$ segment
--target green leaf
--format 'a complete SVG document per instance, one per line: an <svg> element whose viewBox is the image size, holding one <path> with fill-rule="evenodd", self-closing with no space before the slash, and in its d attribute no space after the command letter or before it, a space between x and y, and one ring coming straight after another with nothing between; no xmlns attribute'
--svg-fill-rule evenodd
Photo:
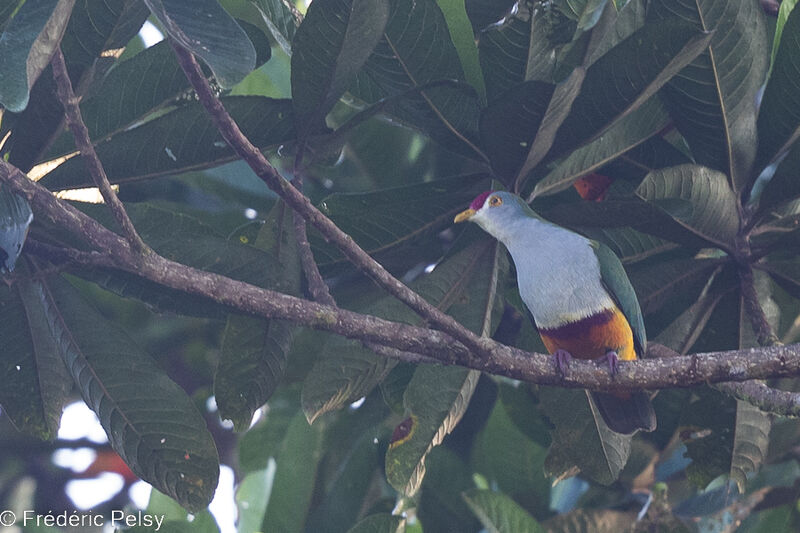
<svg viewBox="0 0 800 533"><path fill-rule="evenodd" d="M426 460L426 472L417 505L417 516L425 531L477 531L480 523L475 519L461 496L462 492L474 488L473 470L452 450L447 446L438 446L431 450Z"/></svg>
<svg viewBox="0 0 800 533"><path fill-rule="evenodd" d="M564 190L582 176L595 171L626 152L639 145L660 131L668 123L668 118L657 99L651 99L639 109L621 119L603 135L592 142L574 151L535 185L533 196L553 194Z"/></svg>
<svg viewBox="0 0 800 533"><path fill-rule="evenodd" d="M299 403L299 386L280 387L270 399L267 404L267 408L263 410L263 416L261 420L240 437L238 447L238 460L240 471L244 473L267 469L279 458L281 446L286 435L291 422L300 410ZM261 517L258 521L259 529L261 524Z"/></svg>
<svg viewBox="0 0 800 533"><path fill-rule="evenodd" d="M112 183L123 183L216 166L236 158L234 152L224 141L201 105L195 102L185 105L135 128L120 133L96 145L96 150ZM223 104L251 142L261 149L292 140L295 135L290 101L253 96L222 97ZM41 183L52 190L58 190L93 186L83 157L73 157L42 178Z"/></svg>
<svg viewBox="0 0 800 533"><path fill-rule="evenodd" d="M617 533L628 530L637 520L636 513L616 511L605 509L586 509L582 508L554 517L543 524L548 532L591 533Z"/></svg>
<svg viewBox="0 0 800 533"><path fill-rule="evenodd" d="M605 25L602 19L598 22L597 28L603 32L599 37L592 36L592 42L587 52L586 65L590 65L607 52L642 27L645 23L646 6L644 0L629 0L619 7L620 2L614 2L615 6L606 8L604 16L612 19L613 24Z"/></svg>
<svg viewBox="0 0 800 533"><path fill-rule="evenodd" d="M362 432L358 439L348 444L345 457L338 463L336 472L327 479L325 497L307 521L306 531L346 531L349 526L355 523L368 495L367 491L379 464L379 455L374 432Z"/></svg>
<svg viewBox="0 0 800 533"><path fill-rule="evenodd" d="M41 287L38 282L22 278L13 285L0 284L0 307L3 319L0 323L0 336L3 340L3 347L0 351L0 378L4 384L0 391L0 404L14 426L23 433L42 439L55 439L59 427L62 408L71 389L72 380L61 359L54 339L51 333L41 300ZM27 268L21 268L22 273L29 275Z"/></svg>
<svg viewBox="0 0 800 533"><path fill-rule="evenodd" d="M704 286L712 272L721 262L716 259L679 258L672 260L664 260L648 265L643 268L631 269L629 275L636 292L642 311L646 315L654 313L662 307L671 299L678 296L681 292L696 289L695 294Z"/></svg>
<svg viewBox="0 0 800 533"><path fill-rule="evenodd" d="M424 183L357 194L336 194L328 196L319 203L320 210L331 219L361 247L382 262L394 249L406 256L422 251L420 241L422 237L433 234L452 225L453 217L467 205L480 190L489 186L486 174L472 174L439 179ZM327 242L315 231L309 229L309 238L316 260L324 273L351 265L336 247ZM436 242L433 253L435 257L440 254L441 246ZM423 256L414 256L416 261L421 261Z"/></svg>
<svg viewBox="0 0 800 533"><path fill-rule="evenodd" d="M511 183L525 160L544 117L555 88L552 84L536 81L528 81L514 87L505 92L503 98L497 99L482 111L480 122L480 133L482 144L490 160L496 176L506 184Z"/></svg>
<svg viewBox="0 0 800 533"><path fill-rule="evenodd" d="M324 118L349 86L370 55L383 34L389 14L389 4L387 0L321 0L311 5L293 40L293 52L291 64L292 103L300 136L305 137L311 129L324 128Z"/></svg>
<svg viewBox="0 0 800 533"><path fill-rule="evenodd" d="M255 411L269 399L283 377L287 360L287 354L293 338L294 326L285 321L261 319L232 313L228 318L223 338L220 359L215 375L214 391L221 418L232 420L237 431L244 431L248 429ZM300 275L301 269L293 227L293 211L280 202L271 211L254 244L256 248L269 254L271 262L262 266L268 277L264 287L286 294L296 295L300 293Z"/></svg>
<svg viewBox="0 0 800 533"><path fill-rule="evenodd" d="M554 5L570 18L577 21L577 30L584 31L591 29L599 20L603 10L607 4L607 0L555 0Z"/></svg>
<svg viewBox="0 0 800 533"><path fill-rule="evenodd" d="M458 53L466 81L476 89L481 100L485 102L486 98L486 93L476 45L468 12L468 7L463 0L436 0L447 23L451 39Z"/></svg>
<svg viewBox="0 0 800 533"><path fill-rule="evenodd" d="M729 185L725 175L707 168L695 165L682 165L650 172L635 192L638 197L657 207L666 213L683 228L700 237L723 248L732 245L739 227L739 221L735 196Z"/></svg>
<svg viewBox="0 0 800 533"><path fill-rule="evenodd" d="M418 367L404 394L404 404L408 418L395 428L386 457L386 473L388 482L401 493L412 496L418 491L425 473L425 459L431 449L441 443L445 436L451 432L458 423L466 410L480 376L479 372L451 366L446 367L423 365ZM449 313L466 327L487 337L493 330L493 316L498 287L503 285L502 280L508 267L498 244L494 240L487 246L485 240L465 249L452 259L467 254L474 263L483 263L483 268L479 269L470 277L460 276L451 286L461 286L463 292L450 308ZM478 245L489 252L479 253ZM451 298L458 294L454 291L447 294Z"/></svg>
<svg viewBox="0 0 800 533"><path fill-rule="evenodd" d="M238 516L237 527L238 533L255 533L260 531L267 503L270 498L275 471L275 462L270 467L248 473L240 482L236 492L236 499Z"/></svg>
<svg viewBox="0 0 800 533"><path fill-rule="evenodd" d="M764 212L769 209L784 204L797 198L800 194L800 180L796 179L800 171L800 143L796 143L790 149L787 155L778 165L775 173L763 189L759 199L759 212Z"/></svg>
<svg viewBox="0 0 800 533"><path fill-rule="evenodd" d="M758 473L768 451L771 422L770 416L753 405L743 400L737 400L736 416L730 476L736 483L740 493L744 494L748 475ZM775 329L780 321L780 310L771 295L771 287L769 278L765 273L758 271L754 273L754 285L761 309L770 326ZM739 314L739 349L745 349L759 346L743 297L740 295Z"/></svg>
<svg viewBox="0 0 800 533"><path fill-rule="evenodd" d="M0 273L13 271L17 260L22 250L33 216L30 206L25 198L8 190L4 185L0 185Z"/></svg>
<svg viewBox="0 0 800 533"><path fill-rule="evenodd" d="M498 27L491 27L478 34L478 48L480 64L482 69L488 102L492 103L502 96L510 87L514 87L529 79L549 81L552 76L546 75L529 75L528 68L529 47L532 43L531 36L531 23L538 23L540 16L533 20L527 7L519 5L516 13L510 16L506 23ZM534 54L532 57L540 58L548 54ZM544 32L537 32L537 37ZM469 1L467 5L469 10Z"/></svg>
<svg viewBox="0 0 800 533"><path fill-rule="evenodd" d="M486 424L476 436L470 455L470 466L474 472L483 475L490 485L509 495L538 516L548 514L549 508L551 482L543 475L546 453L546 447L549 443L548 424L539 412L536 405L522 387L514 388L508 385L501 385L499 397ZM510 390L524 397L526 401L512 403Z"/></svg>
<svg viewBox="0 0 800 533"><path fill-rule="evenodd" d="M708 48L669 82L661 94L677 127L688 143L697 162L720 171L729 176L734 190L745 188L755 156L756 146L755 126L756 114L756 94L764 82L768 66L766 22L763 11L759 5L748 0L718 0L700 3L688 0L678 2L664 0L651 3L647 17L666 23L677 18L705 31L714 31Z"/></svg>
<svg viewBox="0 0 800 533"><path fill-rule="evenodd" d="M219 461L214 443L203 418L185 392L164 373L150 356L143 352L123 330L105 320L101 314L81 298L67 282L60 279L50 279L44 289L42 300L52 333L56 338L62 356L86 403L97 415L113 447L135 474L172 498L193 513L205 508L211 500L218 481Z"/></svg>
<svg viewBox="0 0 800 533"><path fill-rule="evenodd" d="M99 78L112 62L102 56L104 51L122 48L136 35L149 14L147 7L139 0L78 1L74 7L60 45L63 52L72 83L79 96L83 96L85 88L91 85L92 79ZM24 112L13 117L12 134L3 148L11 148L9 162L26 171L42 158L62 126L63 116L61 104L57 100L53 77L45 72L32 88L30 102ZM5 136L7 121L4 116L0 137Z"/></svg>
<svg viewBox="0 0 800 533"><path fill-rule="evenodd" d="M302 401L303 408L310 422L326 412L337 409L366 395L395 367L397 361L375 353L357 342L334 336L323 348L319 357L304 382ZM491 271L494 246L491 241L485 239L448 258L436 267L432 273L414 282L411 287L430 303L445 311L462 300L468 301L476 283L484 284ZM394 298L385 296L364 310L368 314L408 323L417 324L420 320L415 313ZM481 308L479 304L474 311L480 313ZM475 327L474 318L471 325Z"/></svg>
<svg viewBox="0 0 800 533"><path fill-rule="evenodd" d="M760 268L767 272L780 286L795 298L800 298L800 263L795 260L772 260L765 264L761 264Z"/></svg>
<svg viewBox="0 0 800 533"><path fill-rule="evenodd" d="M731 466L731 456L733 444L736 402L720 393L706 389L701 398L686 405L681 415L680 428L687 437L683 439L686 449L685 456L691 459L692 463L687 467L687 474L690 481L697 487L705 488L712 480L720 475L729 473Z"/></svg>
<svg viewBox="0 0 800 533"><path fill-rule="evenodd" d="M300 21L299 12L295 13L291 10L283 0L249 0L252 4L256 6L261 15L263 20L272 36L283 51L290 56L292 55L292 49L291 44Z"/></svg>
<svg viewBox="0 0 800 533"><path fill-rule="evenodd" d="M789 147L800 135L800 71L800 67L797 63L797 58L800 53L800 9L793 9L789 15L783 28L780 46L777 52L770 76L766 86L758 116L758 154L756 171L766 166ZM780 10L789 2L784 2Z"/></svg>
<svg viewBox="0 0 800 533"><path fill-rule="evenodd" d="M564 153L598 136L619 120L642 105L671 78L706 48L712 35L700 32L690 25L670 21L646 25L606 53L587 69L581 92L572 104L571 110L558 132L554 145L556 153Z"/></svg>
<svg viewBox="0 0 800 533"><path fill-rule="evenodd" d="M782 34L789 16L793 10L798 0L783 0L780 3L773 40L772 48L770 58L770 74L775 61L782 39Z"/></svg>
<svg viewBox="0 0 800 533"><path fill-rule="evenodd" d="M401 516L397 516L386 513L369 515L347 531L347 533L401 533L405 528L405 519Z"/></svg>
<svg viewBox="0 0 800 533"><path fill-rule="evenodd" d="M187 89L189 85L178 64L168 42L163 41L118 64L106 75L97 91L88 98L81 102L81 113L92 140L98 141L122 131L148 114L166 106L181 92ZM72 135L67 132L54 145L49 153L53 157L75 151Z"/></svg>
<svg viewBox="0 0 800 533"><path fill-rule="evenodd" d="M676 249L678 245L650 235L628 228L578 228L579 232L595 240L602 242L611 248L624 264L633 264L647 259L656 255Z"/></svg>
<svg viewBox="0 0 800 533"><path fill-rule="evenodd" d="M474 33L478 34L489 26L494 24L504 19L514 7L515 0L465 0L465 9L473 28Z"/></svg>
<svg viewBox="0 0 800 533"><path fill-rule="evenodd" d="M59 44L76 0L41 0L39 1L24 2L0 35L0 71L3 75L0 79L0 103L10 111L21 112L27 107L31 88L48 65L52 55Z"/></svg>
<svg viewBox="0 0 800 533"><path fill-rule="evenodd" d="M298 533L304 531L304 524L313 493L316 477L317 466L322 452L322 432L319 424L313 427L308 424L302 413L298 413L292 419L279 453L277 467L270 497L261 527L261 531L278 531L288 533Z"/></svg>
<svg viewBox="0 0 800 533"><path fill-rule="evenodd" d="M222 8L216 0L197 0L190 4L180 0L144 0L147 5L169 35L179 44L203 60L211 69L218 83L225 88L229 88L239 82L255 68L256 52L247 35L231 16Z"/></svg>
<svg viewBox="0 0 800 533"><path fill-rule="evenodd" d="M631 436L618 434L609 430L592 404L586 391L545 387L540 387L541 409L555 426L551 433L552 441L545 464L545 470L548 475L559 477L575 466L588 478L603 485L609 485L617 479L628 459L630 452Z"/></svg>
<svg viewBox="0 0 800 533"><path fill-rule="evenodd" d="M350 89L355 96L371 104L383 98L405 92L432 82L444 79L466 81L458 54L450 37L445 18L434 0L398 0L393 3L384 35ZM478 131L479 101L474 93L465 92L463 87L441 86L425 90L387 106L387 112L425 133L446 147L474 157L477 149L472 142Z"/></svg>
<svg viewBox="0 0 800 533"><path fill-rule="evenodd" d="M544 533L545 529L529 514L513 500L504 494L487 490L475 489L461 494L473 512L479 519L488 532L493 533Z"/></svg>
<svg viewBox="0 0 800 533"><path fill-rule="evenodd" d="M412 497L419 489L426 470L425 463L426 457L432 448L439 445L447 434L455 428L466 410L473 392L480 376L479 372L456 367L442 367L425 365L419 367L406 390L404 398L409 417L395 429L386 458L386 475L389 482L398 492Z"/></svg>

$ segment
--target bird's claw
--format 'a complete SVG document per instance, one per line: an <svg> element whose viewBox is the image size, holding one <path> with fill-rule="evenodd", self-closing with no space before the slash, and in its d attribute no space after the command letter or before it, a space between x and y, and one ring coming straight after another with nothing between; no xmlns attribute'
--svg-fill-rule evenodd
<svg viewBox="0 0 800 533"><path fill-rule="evenodd" d="M607 363L608 365L611 376L615 376L618 372L618 356L617 352L613 350L609 350L604 356L600 357L597 361L602 363L603 362Z"/></svg>
<svg viewBox="0 0 800 533"><path fill-rule="evenodd" d="M568 370L570 361L571 361L572 357L571 353L566 350L558 349L552 355L555 365L558 371L563 378L565 376Z"/></svg>

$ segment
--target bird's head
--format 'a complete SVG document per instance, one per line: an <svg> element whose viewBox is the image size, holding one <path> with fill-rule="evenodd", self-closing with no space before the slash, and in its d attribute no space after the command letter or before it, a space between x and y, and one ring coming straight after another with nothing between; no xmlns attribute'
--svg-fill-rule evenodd
<svg viewBox="0 0 800 533"><path fill-rule="evenodd" d="M529 215L529 209L520 197L511 193L502 191L486 191L475 198L467 209L458 214L454 219L455 223L470 221L475 222L487 232L501 240L505 233L504 229L511 227L516 222Z"/></svg>

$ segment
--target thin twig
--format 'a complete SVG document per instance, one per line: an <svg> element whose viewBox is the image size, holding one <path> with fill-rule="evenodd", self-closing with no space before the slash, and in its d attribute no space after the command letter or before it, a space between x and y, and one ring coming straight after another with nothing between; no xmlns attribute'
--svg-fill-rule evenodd
<svg viewBox="0 0 800 533"><path fill-rule="evenodd" d="M90 139L88 131L80 112L79 101L74 92L68 73L64 57L60 48L56 48L51 63L58 97L64 109L67 122L73 135L75 143L86 163L88 169L106 204L111 210L124 235L136 251L143 253L149 249L138 234L123 205L112 188L104 169Z"/></svg>
<svg viewBox="0 0 800 533"><path fill-rule="evenodd" d="M800 393L780 390L770 387L757 380L738 383L718 383L716 388L737 398L748 402L764 411L784 416L800 417Z"/></svg>
<svg viewBox="0 0 800 533"><path fill-rule="evenodd" d="M485 357L489 354L487 339L479 337L464 327L451 317L434 307L387 271L311 203L306 197L287 182L267 160L261 152L247 139L211 89L194 56L178 44L171 42L179 63L213 122L223 137L234 150L273 191L332 243L354 264L389 293L403 302L438 329L457 339L476 354Z"/></svg>

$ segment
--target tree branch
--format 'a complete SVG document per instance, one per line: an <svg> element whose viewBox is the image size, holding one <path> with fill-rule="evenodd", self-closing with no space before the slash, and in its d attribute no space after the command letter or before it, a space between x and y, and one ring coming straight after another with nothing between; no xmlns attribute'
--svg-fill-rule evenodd
<svg viewBox="0 0 800 533"><path fill-rule="evenodd" d="M403 302L438 329L457 339L479 356L489 356L489 339L479 337L461 325L451 317L430 304L387 271L311 203L306 197L287 182L267 160L261 152L247 139L211 89L194 56L178 44L171 42L179 63L213 122L225 140L259 177L289 205L328 240L338 247L349 260L389 293Z"/></svg>
<svg viewBox="0 0 800 533"><path fill-rule="evenodd" d="M85 160L88 169L106 204L111 210L123 233L136 251L142 253L149 249L138 234L123 205L112 188L101 162L90 139L88 131L81 114L78 99L73 90L62 51L57 46L51 62L58 97L64 109L67 122L74 138L76 146Z"/></svg>
<svg viewBox="0 0 800 533"><path fill-rule="evenodd" d="M443 364L457 365L538 384L612 391L689 387L702 384L800 375L800 344L670 357L660 357L632 362L620 362L618 374L612 377L603 366L587 361L573 360L567 376L562 377L547 354L533 354L486 339L489 357L477 358L461 342L444 332L390 321L300 299L170 261L154 253L143 255L134 252L129 242L65 202L59 200L45 188L29 179L16 167L0 159L0 181L28 200L37 215L73 233L84 236L101 254L38 247L41 251L62 253L65 259L76 262L118 268L171 288L202 296L241 312L261 317L284 319L301 325L392 348L381 351L383 355L413 362L437 361ZM787 408L784 395L771 393L775 410L785 413Z"/></svg>

